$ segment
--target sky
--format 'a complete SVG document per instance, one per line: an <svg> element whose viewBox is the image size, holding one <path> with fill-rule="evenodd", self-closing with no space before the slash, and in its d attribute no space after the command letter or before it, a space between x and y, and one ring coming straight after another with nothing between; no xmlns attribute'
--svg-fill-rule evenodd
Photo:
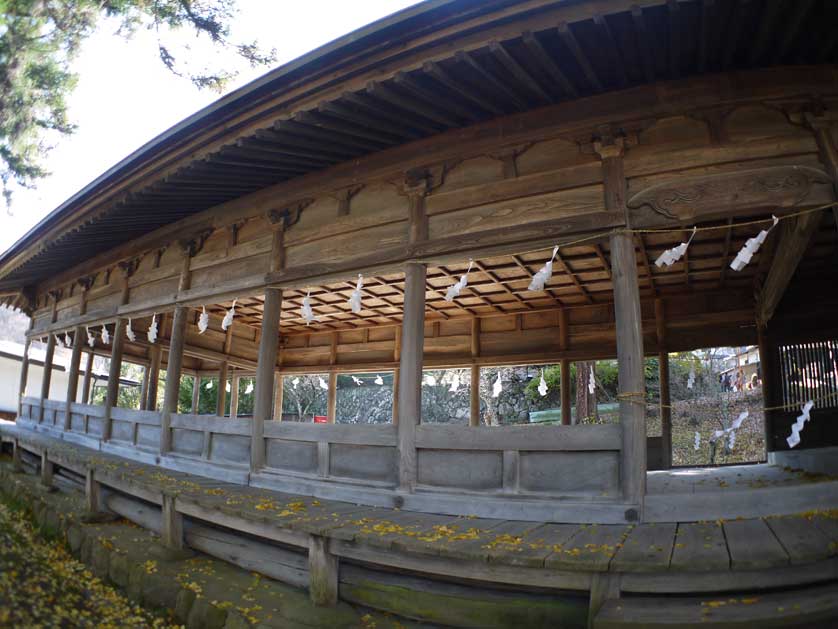
<svg viewBox="0 0 838 629"><path fill-rule="evenodd" d="M115 34L117 22L104 20L74 61L73 70L79 75L78 85L69 99L69 116L78 128L74 135L59 138L44 164L51 175L39 181L35 190L16 190L12 208L13 215L0 214L0 251L5 251L49 212L112 166L158 134L222 96L215 92L197 90L187 79L174 76L162 65L157 54L157 40L150 32L141 31L128 41ZM282 2L277 0L238 0L239 13L232 25L231 38L246 41L258 40L263 49L276 48L278 66L338 37L413 4L417 0L309 0L299 3ZM232 91L272 69L267 67L251 69L229 54L220 56L209 46L195 41L190 31L175 35L176 43L191 46L191 50L180 52L199 63L216 54L211 60L224 68L237 67L242 71L225 92Z"/></svg>

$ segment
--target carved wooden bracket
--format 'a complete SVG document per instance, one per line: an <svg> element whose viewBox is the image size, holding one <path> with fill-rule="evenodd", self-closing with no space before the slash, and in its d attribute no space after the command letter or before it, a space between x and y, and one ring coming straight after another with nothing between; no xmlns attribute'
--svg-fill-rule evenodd
<svg viewBox="0 0 838 629"><path fill-rule="evenodd" d="M400 194L407 196L425 196L442 185L445 181L447 174L462 160L448 160L432 166L414 168L407 171L403 181L396 184Z"/></svg>
<svg viewBox="0 0 838 629"><path fill-rule="evenodd" d="M335 191L330 195L338 201L337 216L344 216L350 214L350 204L353 197L364 188L364 184L355 184Z"/></svg>
<svg viewBox="0 0 838 629"><path fill-rule="evenodd" d="M57 302L61 299L63 294L63 290L61 289L53 289L48 291L48 293L53 300L53 302Z"/></svg>
<svg viewBox="0 0 838 629"><path fill-rule="evenodd" d="M91 274L77 279L76 281L83 291L86 292L90 290L95 282L96 274Z"/></svg>
<svg viewBox="0 0 838 629"><path fill-rule="evenodd" d="M212 233L213 229L206 229L190 239L181 240L179 244L184 252L191 258L196 256L202 249L206 241Z"/></svg>
<svg viewBox="0 0 838 629"><path fill-rule="evenodd" d="M597 154L601 159L621 155L625 149L637 145L639 132L656 124L654 119L644 119L635 121L620 123L605 124L560 137L578 144L580 151L584 154Z"/></svg>
<svg viewBox="0 0 838 629"><path fill-rule="evenodd" d="M168 248L166 245L155 250L154 255L155 255L154 268L159 268L163 256L165 252Z"/></svg>
<svg viewBox="0 0 838 629"><path fill-rule="evenodd" d="M505 148L488 155L491 158L502 162L504 178L513 178L518 176L517 163L517 158L533 146L533 142Z"/></svg>
<svg viewBox="0 0 838 629"><path fill-rule="evenodd" d="M312 199L304 199L280 208L271 210L267 213L267 217L270 222L275 228L280 228L286 230L298 222L303 210L315 201Z"/></svg>
<svg viewBox="0 0 838 629"><path fill-rule="evenodd" d="M228 235L229 233L228 242L229 246L234 246L238 244L238 236L241 229L245 224L247 220L243 220L234 222L228 226Z"/></svg>
<svg viewBox="0 0 838 629"><path fill-rule="evenodd" d="M706 123L712 145L720 145L728 142L729 138L725 124L725 120L729 114L733 111L733 107L718 107L714 108L703 109L689 114L690 118Z"/></svg>
<svg viewBox="0 0 838 629"><path fill-rule="evenodd" d="M136 271L139 266L141 259L140 257L137 257L119 262L118 266L122 272L125 278L130 278Z"/></svg>
<svg viewBox="0 0 838 629"><path fill-rule="evenodd" d="M825 172L815 168L804 166L776 166L709 176L683 178L677 181L658 184L645 189L631 197L626 204L629 209L636 210L645 206L664 217L677 221L688 220L704 214L711 214L727 207L758 206L788 206L797 204L808 196L814 184L832 184L831 180Z"/></svg>

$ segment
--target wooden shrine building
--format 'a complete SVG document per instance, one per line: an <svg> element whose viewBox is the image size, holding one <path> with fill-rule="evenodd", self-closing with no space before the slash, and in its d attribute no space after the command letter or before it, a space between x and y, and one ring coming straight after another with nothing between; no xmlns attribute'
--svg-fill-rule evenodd
<svg viewBox="0 0 838 629"><path fill-rule="evenodd" d="M765 396L767 468L838 469L838 357L831 353L838 335L838 6L826 0L428 0L316 50L233 92L154 139L66 201L0 258L1 301L30 315L29 341L44 340L48 365L64 335L72 344L68 393L62 400L27 390L24 365L18 423L1 431L21 451L43 456L42 469L62 468L86 477L92 508L106 508L109 494L157 505L166 543L190 543L189 528L205 520L309 558L296 581L324 605L341 598L442 625L477 626L448 611L452 591L460 598L508 597L551 609L542 618L509 616L497 626L688 626L708 623L823 622L838 615L838 481L758 483L713 492L657 493L647 482L647 455L672 475L667 354L727 345L759 345ZM563 425L484 426L474 385L468 425L422 422L422 369L464 368L476 383L483 366L561 364ZM310 510L357 514L331 526L205 503L212 497L173 496L110 472L100 457L217 481L224 488L303 500ZM619 365L619 424L571 424L570 364L615 357ZM391 423L335 424L337 375L391 373L394 391ZM218 414L178 411L182 375L255 378L253 417L224 412L226 390L218 386ZM325 423L281 422L284 376L324 373L329 403ZM660 357L662 438L647 439L644 396L644 357ZM145 365L141 411L116 406L121 363ZM97 354L111 359L105 405L90 405L80 371ZM357 523L365 517L436 534L371 539ZM438 595L433 614L389 593L384 584ZM730 264L747 242L772 225L772 214L780 219L748 263L736 271ZM747 595L759 601L703 613L699 601ZM803 403L816 402L793 450L786 441ZM685 254L668 267L655 260L693 235ZM529 287L557 247L550 279L540 291ZM795 374L791 355L805 355L811 378ZM349 306L359 273L364 277L359 312ZM468 285L450 302L445 293L465 273ZM222 318L235 305L233 324L222 330ZM797 606L778 605L793 589ZM209 315L207 331L198 329L204 307Z"/></svg>

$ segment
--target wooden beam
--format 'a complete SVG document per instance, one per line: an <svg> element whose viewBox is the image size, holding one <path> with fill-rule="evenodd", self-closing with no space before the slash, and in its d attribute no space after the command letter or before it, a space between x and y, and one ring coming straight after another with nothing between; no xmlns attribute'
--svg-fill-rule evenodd
<svg viewBox="0 0 838 629"><path fill-rule="evenodd" d="M226 389L226 385L228 377L228 364L225 360L220 362L218 376L218 387L216 411L216 415L220 417L225 416L226 404L226 397L227 393Z"/></svg>
<svg viewBox="0 0 838 629"><path fill-rule="evenodd" d="M231 419L237 417L237 410L239 398L239 385L240 377L234 373L231 376L230 412L229 415Z"/></svg>
<svg viewBox="0 0 838 629"><path fill-rule="evenodd" d="M78 389L79 374L82 350L85 339L85 333L83 327L77 326L74 332L72 351L69 368L65 415L64 430L69 431L71 424L71 406L76 400Z"/></svg>
<svg viewBox="0 0 838 629"><path fill-rule="evenodd" d="M663 299L655 298L655 313L656 333L658 349L660 391L659 392L659 411L661 422L662 450L662 469L671 469L672 449L671 402L669 372L669 356L666 346L665 309Z"/></svg>
<svg viewBox="0 0 838 629"><path fill-rule="evenodd" d="M171 331L164 398L161 416L160 453L165 454L171 450L172 441L171 424L171 414L177 412L179 390L183 361L183 350L185 342L188 309L183 306L176 306L172 320L172 331Z"/></svg>
<svg viewBox="0 0 838 629"><path fill-rule="evenodd" d="M279 324L282 300L282 290L274 288L270 288L265 290L265 296L254 395L254 412L251 424L251 472L259 471L265 464L264 422L271 419L274 406L274 389L279 338Z"/></svg>
<svg viewBox="0 0 838 629"><path fill-rule="evenodd" d="M328 423L332 424L336 423L337 386L337 372L332 371L328 375L327 407L327 413Z"/></svg>
<svg viewBox="0 0 838 629"><path fill-rule="evenodd" d="M149 351L150 363L148 367L149 378L145 410L150 410L155 411L157 408L157 402L159 379L159 375L162 359L162 351L159 345L154 344L150 347Z"/></svg>
<svg viewBox="0 0 838 629"><path fill-rule="evenodd" d="M640 513L626 514L627 519L642 518L642 508L646 484L646 448L644 355L642 325L635 247L631 234L615 233L610 238L610 243L618 360L618 386L620 398L620 422L622 426L623 442L621 453L621 482L623 498L626 502L639 505ZM598 148L602 163L606 210L625 216L628 225L628 211L626 205L626 180L623 166L622 145L617 141Z"/></svg>
<svg viewBox="0 0 838 629"><path fill-rule="evenodd" d="M122 359L124 347L126 320L121 318L116 321L112 338L112 346L107 386L103 423L103 429L102 440L106 441L110 440L112 429L111 410L118 405L118 397L121 374Z"/></svg>
<svg viewBox="0 0 838 629"><path fill-rule="evenodd" d="M87 404L90 398L94 358L95 354L91 351L87 353L87 359L85 367L85 372L82 387L81 404Z"/></svg>
<svg viewBox="0 0 838 629"><path fill-rule="evenodd" d="M282 421L282 411L284 395L284 380L282 372L275 374L275 387L273 409L273 419L277 421Z"/></svg>
<svg viewBox="0 0 838 629"><path fill-rule="evenodd" d="M338 585L339 563L338 557L330 551L330 538L318 535L310 535L308 556L309 564L309 582L310 598L315 605L322 606L336 606L338 599Z"/></svg>
<svg viewBox="0 0 838 629"><path fill-rule="evenodd" d="M175 495L162 494L161 523L161 543L167 548L173 550L182 550L184 547L184 539L183 516L177 511Z"/></svg>
<svg viewBox="0 0 838 629"><path fill-rule="evenodd" d="M560 363L560 385L561 407L561 421L562 425L571 425L572 421L571 394L571 361L567 359L562 359Z"/></svg>
<svg viewBox="0 0 838 629"><path fill-rule="evenodd" d="M30 360L29 355L31 348L31 339L28 335L25 339L23 354L21 364L21 369L19 383L19 391L17 409L18 416L20 416L22 409L22 400L26 393L26 389L28 380L29 364ZM34 317L30 321L29 330L31 330L34 323Z"/></svg>
<svg viewBox="0 0 838 629"><path fill-rule="evenodd" d="M756 306L757 320L760 325L766 325L771 319L783 296L796 270L808 247L809 242L820 224L823 212L811 212L797 217L785 220L777 228L781 230L776 254L765 281L759 292Z"/></svg>
<svg viewBox="0 0 838 629"><path fill-rule="evenodd" d="M44 406L43 401L49 398L49 394L56 340L54 334L49 334L47 340L47 344L44 361L42 374L41 403L39 410L38 423L42 422L44 415Z"/></svg>
<svg viewBox="0 0 838 629"><path fill-rule="evenodd" d="M49 459L47 450L45 449L41 451L40 472L40 481L43 486L50 488L53 486L54 469L54 464Z"/></svg>
<svg viewBox="0 0 838 629"><path fill-rule="evenodd" d="M416 463L415 430L421 416L421 390L423 357L426 266L418 263L407 263L405 270L405 292L404 315L401 340L402 344L399 369L400 373L398 396L399 419L398 425L399 473L399 487L401 491L412 492L416 481Z"/></svg>

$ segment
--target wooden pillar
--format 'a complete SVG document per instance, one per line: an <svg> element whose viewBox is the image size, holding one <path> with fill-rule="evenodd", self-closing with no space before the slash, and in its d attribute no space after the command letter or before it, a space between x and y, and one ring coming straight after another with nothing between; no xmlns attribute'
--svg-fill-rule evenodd
<svg viewBox="0 0 838 629"><path fill-rule="evenodd" d="M415 430L421 416L421 390L424 340L424 326L426 271L425 265L418 263L407 263L405 271L405 289L402 328L398 401L399 412L398 431L399 463L399 486L402 491L412 492L415 485L416 471Z"/></svg>
<svg viewBox="0 0 838 629"><path fill-rule="evenodd" d="M121 318L116 321L112 339L112 348L108 378L103 425L103 431L102 440L106 441L110 440L112 426L111 413L113 407L117 406L121 372L122 359L124 344L126 320Z"/></svg>
<svg viewBox="0 0 838 629"><path fill-rule="evenodd" d="M40 483L46 487L53 487L54 465L48 458L48 452L44 449L41 454Z"/></svg>
<svg viewBox="0 0 838 629"><path fill-rule="evenodd" d="M101 486L95 479L94 473L94 469L87 469L85 475L85 495L86 511L88 515L94 515L104 511L102 503Z"/></svg>
<svg viewBox="0 0 838 629"><path fill-rule="evenodd" d="M44 413L44 400L49 399L49 394L51 379L55 347L55 334L49 334L47 344L43 367L41 394L41 402L38 420L39 423L43 421Z"/></svg>
<svg viewBox="0 0 838 629"><path fill-rule="evenodd" d="M480 366L472 363L470 377L471 381L470 386L470 404L469 427L476 427L480 425Z"/></svg>
<svg viewBox="0 0 838 629"><path fill-rule="evenodd" d="M642 518L642 507L646 483L646 448L644 355L636 255L633 237L627 233L613 233L610 237L612 276L616 325L618 368L618 386L620 398L620 420L622 429L621 474L622 495L625 502L640 505L640 513L626 513L628 519ZM631 228L626 203L626 181L623 166L623 139L617 136L596 141L593 148L601 156L606 210L624 217L627 228Z"/></svg>
<svg viewBox="0 0 838 629"><path fill-rule="evenodd" d="M671 404L669 368L669 357L667 349L664 301L657 297L654 303L655 310L656 334L658 347L659 375L660 390L659 395L659 414L661 422L661 435L662 469L670 469L672 462L672 437Z"/></svg>
<svg viewBox="0 0 838 629"><path fill-rule="evenodd" d="M827 116L808 113L805 116L805 121L813 132L819 151L819 159L824 166L832 181L836 198L838 198L838 151L832 138L832 129L835 123ZM833 207L832 212L836 225L838 225L838 207Z"/></svg>
<svg viewBox="0 0 838 629"><path fill-rule="evenodd" d="M161 543L167 548L174 550L181 550L184 548L183 525L183 516L176 510L176 497L166 494L162 494L161 527ZM167 374L167 384L169 379Z"/></svg>
<svg viewBox="0 0 838 629"><path fill-rule="evenodd" d="M22 460L21 448L19 440L15 439L13 443L12 464L12 471L15 473L23 473L24 471Z"/></svg>
<svg viewBox="0 0 838 629"><path fill-rule="evenodd" d="M140 405L140 410L147 410L148 393L150 376L151 370L150 365L146 365L144 369L142 383L141 382Z"/></svg>
<svg viewBox="0 0 838 629"><path fill-rule="evenodd" d="M72 352L69 368L67 398L65 414L64 431L70 430L71 422L72 405L76 400L78 389L78 383L82 350L85 340L85 332L83 326L77 326L74 332Z"/></svg>
<svg viewBox="0 0 838 629"><path fill-rule="evenodd" d="M480 366L475 362L471 365L470 382L470 403L469 426L476 427L480 425ZM479 318L475 317L471 319L471 354L473 360L480 356L480 331L481 327Z"/></svg>
<svg viewBox="0 0 838 629"><path fill-rule="evenodd" d="M221 361L219 369L218 382L218 391L217 398L216 415L220 417L225 416L226 398L226 385L228 377L228 365L227 361Z"/></svg>
<svg viewBox="0 0 838 629"><path fill-rule="evenodd" d="M262 316L261 334L255 383L254 417L251 426L251 473L261 469L265 464L264 421L270 420L274 401L274 387L279 337L279 325L281 309L282 294L280 289L268 288L265 292L265 298Z"/></svg>
<svg viewBox="0 0 838 629"><path fill-rule="evenodd" d="M192 395L191 410L192 414L198 414L200 397L200 389L201 379L200 374L196 372L194 376L194 383Z"/></svg>
<svg viewBox="0 0 838 629"><path fill-rule="evenodd" d="M332 424L336 423L337 386L337 373L333 371L328 374L327 408L328 423Z"/></svg>
<svg viewBox="0 0 838 629"><path fill-rule="evenodd" d="M234 372L231 376L230 414L230 418L237 418L237 412L239 393L239 378Z"/></svg>
<svg viewBox="0 0 838 629"><path fill-rule="evenodd" d="M170 428L171 424L171 414L176 413L178 401L180 380L181 378L187 319L187 308L183 306L176 306L173 317L168 357L166 382L163 405L161 413L160 454L167 454L171 449L172 436Z"/></svg>
<svg viewBox="0 0 838 629"><path fill-rule="evenodd" d="M319 606L333 606L337 604L338 598L338 578L339 568L338 557L329 551L330 541L328 537L317 535L309 535L309 556L310 596L313 603Z"/></svg>
<svg viewBox="0 0 838 629"><path fill-rule="evenodd" d="M762 377L763 406L767 408L778 405L774 394L776 390L775 383L775 371L774 349L771 345L767 329L763 326L757 325L758 347ZM773 411L764 411L764 424L766 453L774 451L773 426Z"/></svg>
<svg viewBox="0 0 838 629"><path fill-rule="evenodd" d="M89 404L91 389L93 370L94 354L92 350L87 353L87 358L85 367L85 371L82 386L81 404Z"/></svg>
<svg viewBox="0 0 838 629"><path fill-rule="evenodd" d="M29 355L31 348L31 338L27 335L25 338L23 355L21 362L21 370L19 384L19 391L17 413L19 417L22 410L22 400L26 393L26 388L28 380L29 366ZM31 317L28 329L29 333L33 329L34 323L34 317Z"/></svg>
<svg viewBox="0 0 838 629"><path fill-rule="evenodd" d="M150 354L149 377L146 405L147 410L157 411L157 403L159 379L159 375L162 359L162 351L159 345L154 344L150 349L149 354ZM161 328L164 317L161 316L160 321Z"/></svg>
<svg viewBox="0 0 838 629"><path fill-rule="evenodd" d="M398 425L398 393L399 387L400 371L398 367L396 367L393 372L393 381L392 386L393 394L392 417L392 421L394 425Z"/></svg>
<svg viewBox="0 0 838 629"><path fill-rule="evenodd" d="M572 421L571 394L571 361L567 359L562 359L560 365L560 384L561 406L561 419L562 425L571 425Z"/></svg>
<svg viewBox="0 0 838 629"><path fill-rule="evenodd" d="M284 380L281 372L279 373L275 373L275 393L274 402L273 419L277 421L282 421L282 412L284 393Z"/></svg>

